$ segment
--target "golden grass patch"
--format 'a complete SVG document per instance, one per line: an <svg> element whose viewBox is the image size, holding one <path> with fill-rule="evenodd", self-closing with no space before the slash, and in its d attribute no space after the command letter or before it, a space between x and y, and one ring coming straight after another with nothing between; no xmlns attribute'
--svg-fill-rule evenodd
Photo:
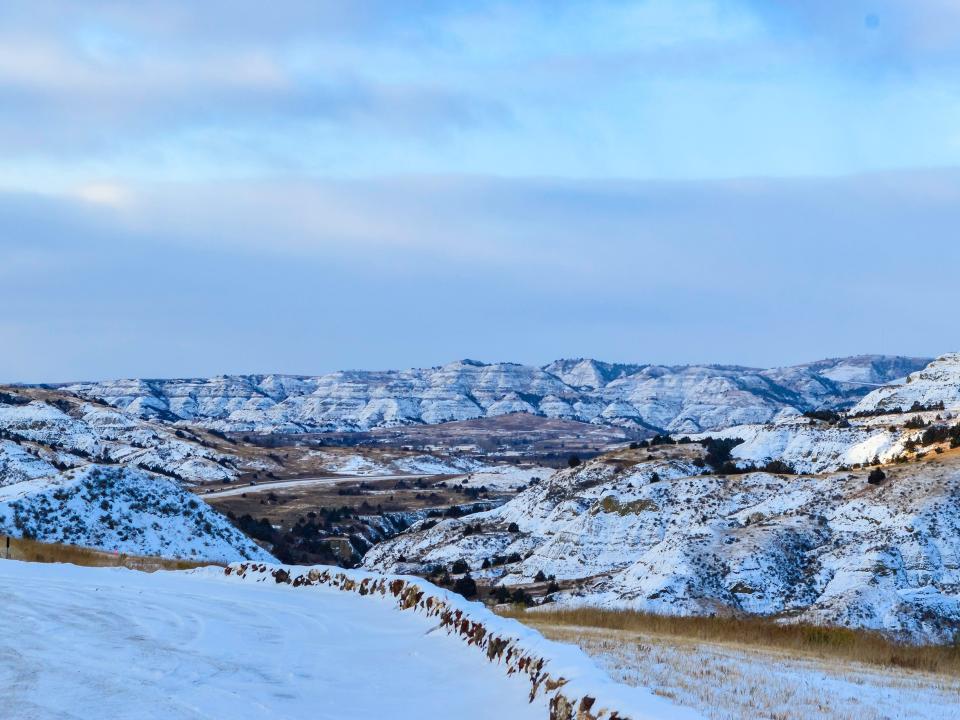
<svg viewBox="0 0 960 720"><path fill-rule="evenodd" d="M160 570L184 570L209 565L219 565L217 563L150 556L140 556L123 553L112 553L86 547L54 543L45 543L34 540L9 537L0 535L0 558L30 562L51 563L64 563L92 567L121 567L148 572Z"/></svg>
<svg viewBox="0 0 960 720"><path fill-rule="evenodd" d="M944 645L914 645L895 641L880 633L846 628L798 623L779 623L767 618L751 617L726 617L670 616L626 610L607 610L590 607L529 612L516 607L499 613L536 627L573 627L596 628L627 633L633 632L694 641L724 643L785 652L792 655L804 655L921 671L960 677L960 644Z"/></svg>

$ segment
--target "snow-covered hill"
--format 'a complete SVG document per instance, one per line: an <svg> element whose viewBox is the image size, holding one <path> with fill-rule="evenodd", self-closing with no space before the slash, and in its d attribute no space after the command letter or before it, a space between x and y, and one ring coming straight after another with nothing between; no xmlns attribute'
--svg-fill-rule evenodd
<svg viewBox="0 0 960 720"><path fill-rule="evenodd" d="M134 418L112 408L44 391L32 394L0 393L0 533L134 554L223 561L246 559L268 560L272 557L206 504L184 487L204 481L232 479L243 464L239 458L218 451L193 433Z"/></svg>
<svg viewBox="0 0 960 720"><path fill-rule="evenodd" d="M400 454L392 454L388 452L380 452L376 456L372 454L337 452L315 450L310 452L308 457L316 463L317 468L327 473L362 476L391 476L400 474L423 475L456 475L477 471L497 471L497 466L490 466L472 458L453 456L442 457L437 455L408 453Z"/></svg>
<svg viewBox="0 0 960 720"><path fill-rule="evenodd" d="M848 421L842 425L820 422L800 416L780 418L774 423L736 426L715 432L691 436L695 441L708 437L743 441L732 449L731 458L740 468L763 467L774 461L781 461L798 473L818 473L829 472L877 462L882 463L889 462L903 454L906 441L923 433L903 426L910 417L886 418L886 424L865 420Z"/></svg>
<svg viewBox="0 0 960 720"><path fill-rule="evenodd" d="M933 407L942 405L947 408L960 408L960 353L952 353L941 356L926 367L909 375L904 382L875 390L861 400L852 411L853 414L860 413L908 411L914 407Z"/></svg>
<svg viewBox="0 0 960 720"><path fill-rule="evenodd" d="M170 480L133 469L93 465L61 473L49 465L41 476L42 468L30 465L33 478L0 486L0 532L17 537L29 537L45 542L57 542L131 554L228 562L244 559L270 561L271 556L230 524L224 517ZM15 456L8 443L0 449L0 459L7 450Z"/></svg>
<svg viewBox="0 0 960 720"><path fill-rule="evenodd" d="M676 446L647 459L645 450L602 457L576 469L566 470L531 487L506 504L491 511L420 527L372 549L364 559L364 566L381 571L424 572L465 559L474 577L508 585L532 582L540 571L564 584L553 600L679 614L739 611L884 630L926 639L951 639L960 624L960 459L948 453L936 462L889 467L881 484L867 483L867 470L798 477L761 472L733 475L704 475L696 460L697 446Z"/></svg>
<svg viewBox="0 0 960 720"><path fill-rule="evenodd" d="M255 431L278 432L363 430L416 423L436 423L524 412L595 423L651 428L676 432L697 432L739 424L768 422L784 409L848 406L860 398L874 385L893 381L927 365L927 359L877 356L861 356L766 370L720 365L689 366L619 365L591 360L560 360L540 368L508 363L485 364L467 359L439 367L398 371L343 371L315 377L271 375L223 376L207 379L171 380L126 380L72 385L67 389L89 399L99 399L139 417L197 422L222 431Z"/></svg>
<svg viewBox="0 0 960 720"><path fill-rule="evenodd" d="M77 467L92 461L121 464L146 469L172 477L186 484L232 480L238 476L241 459L208 446L192 433L147 421L109 407L72 399L62 394L48 394L47 400L7 395L6 402L0 396L0 436L20 442L43 458L60 467Z"/></svg>

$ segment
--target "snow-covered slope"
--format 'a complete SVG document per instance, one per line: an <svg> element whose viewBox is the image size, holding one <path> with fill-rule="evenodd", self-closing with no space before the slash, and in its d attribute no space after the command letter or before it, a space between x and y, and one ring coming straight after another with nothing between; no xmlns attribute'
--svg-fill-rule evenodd
<svg viewBox="0 0 960 720"><path fill-rule="evenodd" d="M223 561L272 558L269 554L236 529L229 522L183 487L205 480L219 480L236 477L239 459L216 451L194 435L126 415L114 409L42 391L46 401L12 393L0 393L0 532L51 542L60 542L134 554Z"/></svg>
<svg viewBox="0 0 960 720"><path fill-rule="evenodd" d="M785 417L774 423L736 426L719 431L691 436L695 441L707 437L736 439L744 441L731 450L731 459L741 468L762 467L773 461L781 461L798 473L823 473L877 462L884 463L892 461L903 453L905 441L922 433L903 427L903 423L909 418L888 419L888 424L882 425L868 421L852 421L842 427L801 417Z"/></svg>
<svg viewBox="0 0 960 720"><path fill-rule="evenodd" d="M942 404L947 408L960 408L960 353L952 353L940 357L923 369L909 375L904 383L878 389L868 395L857 404L852 413L859 413L908 411L914 407L933 407Z"/></svg>
<svg viewBox="0 0 960 720"><path fill-rule="evenodd" d="M593 690L596 706L589 717L610 718L612 709L633 720L698 720L699 715L647 690L616 684L579 649L545 640L538 633L422 583L423 590L445 603L471 629L481 622L488 630L482 644L445 630L436 614L400 609L392 593L362 595L325 584L291 586L275 580L267 571L244 579L218 571L139 573L135 571L0 561L0 579L7 606L16 608L16 618L0 636L0 718L134 718L144 720L315 718L319 720L382 718L421 720L429 718L540 720L574 716L550 712L559 694L575 686ZM536 651L546 661L523 672L526 658L515 651ZM492 637L509 642L510 655L487 644ZM362 582L358 574L349 574L350 583ZM541 681L531 690L533 677Z"/></svg>
<svg viewBox="0 0 960 720"><path fill-rule="evenodd" d="M310 452L309 456L321 471L346 475L369 476L388 476L400 474L429 475L455 475L477 471L496 471L498 468L467 457L448 456L444 457L426 454L405 454L393 455L383 452L376 455L352 454L344 452L334 453L326 451L316 450Z"/></svg>
<svg viewBox="0 0 960 720"><path fill-rule="evenodd" d="M190 434L156 423L148 422L107 406L57 397L48 402L42 400L22 398L15 404L4 404L0 398L0 436L16 440L59 467L76 467L93 460L146 469L167 475L187 484L231 480L237 477L239 459L205 446Z"/></svg>
<svg viewBox="0 0 960 720"><path fill-rule="evenodd" d="M45 542L57 542L133 554L228 562L243 559L271 561L271 556L230 524L224 517L170 480L133 469L94 465L59 473L53 466L39 467L35 462L26 465L32 478L10 483L0 476L0 532L17 537L29 537Z"/></svg>
<svg viewBox="0 0 960 720"><path fill-rule="evenodd" d="M588 422L653 428L678 432L696 432L738 424L768 422L784 409L850 405L870 389L865 383L886 383L927 365L927 359L863 356L768 370L729 366L685 366L619 365L590 360L560 360L540 368L509 363L487 364L466 360L435 368L377 372L343 371L316 377L297 377L274 375L224 376L207 379L171 380L126 380L72 385L68 389L86 398L98 398L139 417L198 422L223 431L304 431L362 430L416 423L436 423L524 412Z"/></svg>
<svg viewBox="0 0 960 720"><path fill-rule="evenodd" d="M960 624L960 462L954 460L897 467L881 485L867 484L867 472L796 476L755 473L727 476L703 475L689 454L631 464L602 458L544 480L497 509L414 530L370 550L363 565L382 571L426 571L464 558L475 577L506 584L530 583L539 571L568 583L554 598L559 603L585 603L680 614L740 611L884 630L927 639L950 639Z"/></svg>

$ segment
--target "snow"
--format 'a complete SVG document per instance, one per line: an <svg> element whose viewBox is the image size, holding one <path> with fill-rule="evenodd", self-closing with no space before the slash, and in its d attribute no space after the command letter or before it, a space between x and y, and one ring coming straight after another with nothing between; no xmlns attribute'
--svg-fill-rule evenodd
<svg viewBox="0 0 960 720"><path fill-rule="evenodd" d="M54 466L29 453L16 443L6 440L0 440L0 487L38 478L54 475L58 472Z"/></svg>
<svg viewBox="0 0 960 720"><path fill-rule="evenodd" d="M483 471L470 473L457 480L464 486L478 488L484 486L493 491L510 491L525 487L532 481L542 481L549 478L554 474L555 470L551 468L540 466L529 466L503 465L489 468Z"/></svg>
<svg viewBox="0 0 960 720"><path fill-rule="evenodd" d="M713 720L738 720L755 717L771 717L783 720L911 720L952 720L960 715L960 680L905 670L884 670L854 663L789 657L782 653L752 650L726 645L685 641L672 642L662 637L621 634L585 628L563 629L549 633L563 639L572 638L620 682L652 688L659 694L676 699L679 704L698 710Z"/></svg>
<svg viewBox="0 0 960 720"><path fill-rule="evenodd" d="M342 371L310 378L254 375L178 380L122 380L74 385L68 389L88 398L101 398L117 407L148 418L174 416L224 431L357 431L415 423L437 423L521 412L617 425L644 425L689 433L748 423L768 422L784 409L847 405L866 394L867 387L849 382L889 382L924 366L927 359L863 356L767 370L730 366L661 366L610 364L592 360L561 360L540 368L510 363L487 364L463 360L432 368L394 371Z"/></svg>
<svg viewBox="0 0 960 720"><path fill-rule="evenodd" d="M147 574L123 569L88 568L0 561L0 586L6 607L17 607L17 622L8 623L0 637L0 717L101 717L143 720L310 718L338 720L344 717L414 719L432 718L541 720L548 715L546 692L529 702L530 682L523 673L508 674L501 663L488 660L485 653L439 628L435 616L398 610L394 597L362 596L324 586L301 587L240 580L217 569ZM460 605L495 629L518 637L525 648L549 657L548 668L570 679L568 687L586 687L636 720L695 720L700 716L641 689L615 684L577 648L547 641L537 633L461 600Z"/></svg>
<svg viewBox="0 0 960 720"><path fill-rule="evenodd" d="M214 510L170 480L153 476L138 470L108 466L89 465L52 477L40 477L0 487L0 532L18 537L26 535L45 542L59 542L131 554L228 562L241 559L272 560L271 555L250 540Z"/></svg>
<svg viewBox="0 0 960 720"><path fill-rule="evenodd" d="M905 382L892 385L873 391L859 402L851 412L908 411L916 404L927 406L943 403L947 409L960 407L960 353L949 353L938 358L923 369L909 375Z"/></svg>
<svg viewBox="0 0 960 720"><path fill-rule="evenodd" d="M701 716L693 711L679 707L643 688L626 686L614 681L577 647L545 639L539 632L516 621L495 615L481 603L468 601L459 595L435 586L417 577L387 576L361 571L317 566L313 568L256 566L245 563L228 567L229 580L243 583L281 583L280 579L273 580L279 570L287 573L286 583L307 593L326 587L335 587L346 594L356 594L373 602L386 603L394 608L405 608L405 613L441 619L436 631L456 636L475 652L490 657L492 641L499 641L506 652L496 655L495 661L509 675L526 676L530 682L533 702L553 692L574 703L574 712L580 699L589 697L596 701L593 711L605 718L604 710L632 720L656 720L661 717L676 720L697 720ZM562 680L556 687L549 687L549 681Z"/></svg>
<svg viewBox="0 0 960 720"><path fill-rule="evenodd" d="M376 458L357 454L345 455L314 451L309 454L317 466L330 473L348 476L375 477L393 476L397 474L418 475L455 475L487 467L481 462L468 458L452 456L442 457L428 454L391 456L384 454Z"/></svg>
<svg viewBox="0 0 960 720"><path fill-rule="evenodd" d="M510 585L531 583L539 572L565 580L580 580L582 585L553 595L557 604L629 608L669 614L710 614L719 606L739 612L787 616L801 620L880 630L931 641L951 640L955 622L960 622L960 521L954 500L960 491L960 467L951 463L893 477L879 487L867 484L866 472L800 477L755 472L732 476L702 475L692 462L655 460L620 469L600 459L573 470L560 471L495 509L412 529L371 549L363 559L364 567L385 572L423 572L464 559L475 577ZM492 562L516 554L519 561Z"/></svg>
<svg viewBox="0 0 960 720"><path fill-rule="evenodd" d="M877 457L882 462L888 462L903 450L903 442L910 433L904 434L902 428L892 432L887 425L880 427L856 424L848 428L833 427L813 422L803 417L786 417L775 423L736 426L719 431L689 436L695 440L707 437L742 439L743 443L732 448L732 459L742 467L756 466L760 467L773 460L781 460L800 473L820 473L860 464L871 464Z"/></svg>
<svg viewBox="0 0 960 720"><path fill-rule="evenodd" d="M70 409L70 414L48 403L35 400L23 405L0 405L0 430L19 441L40 444L61 465L74 466L86 463L92 458L115 462L175 476L186 483L222 481L235 478L238 474L235 464L238 459L177 437L174 431L113 409L80 402L75 398L65 396L59 399Z"/></svg>

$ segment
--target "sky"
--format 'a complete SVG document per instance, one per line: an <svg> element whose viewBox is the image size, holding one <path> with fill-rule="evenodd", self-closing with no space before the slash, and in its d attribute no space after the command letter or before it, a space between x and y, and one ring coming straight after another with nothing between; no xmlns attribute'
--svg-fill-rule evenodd
<svg viewBox="0 0 960 720"><path fill-rule="evenodd" d="M0 4L0 382L48 382L121 377L175 377L254 372L319 373L336 369L432 366L462 358L542 364L559 357L594 357L619 362L720 363L773 366L866 352L931 356L960 348L960 327L952 318L960 296L960 83L960 3L950 0L586 0L577 3L411 0L210 0L200 3L177 0L12 0Z"/></svg>

